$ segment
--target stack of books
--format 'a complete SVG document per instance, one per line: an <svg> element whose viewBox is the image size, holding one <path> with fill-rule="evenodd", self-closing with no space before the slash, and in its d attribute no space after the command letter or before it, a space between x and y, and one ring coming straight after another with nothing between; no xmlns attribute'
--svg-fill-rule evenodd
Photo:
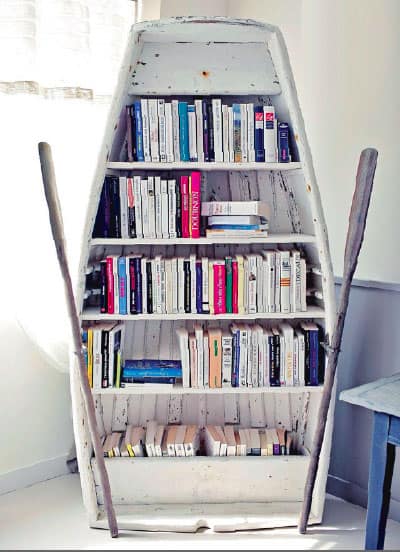
<svg viewBox="0 0 400 552"><path fill-rule="evenodd" d="M256 105L252 103L234 103L230 105L222 104L221 98L214 98L210 100L195 98L191 102L174 100L167 102L162 98L147 99L143 98L126 107L127 133L127 161L152 162L165 162L169 163L182 161L203 162L291 162L290 131L288 122L278 121L274 106L270 105Z"/></svg>
<svg viewBox="0 0 400 552"><path fill-rule="evenodd" d="M126 359L123 364L120 382L122 388L139 386L144 385L159 384L171 386L182 383L182 372L181 361L175 360L144 359L136 360Z"/></svg>
<svg viewBox="0 0 400 552"><path fill-rule="evenodd" d="M183 387L202 388L243 387L315 386L323 384L325 367L324 348L320 345L324 337L323 329L316 324L303 322L295 326L285 322L271 327L263 327L258 324L231 324L229 331L210 327L204 328L199 324L194 324L194 331L190 332L185 328L179 328L177 332L182 368L182 377Z"/></svg>
<svg viewBox="0 0 400 552"><path fill-rule="evenodd" d="M215 201L213 202L203 202L201 208L201 215L208 217L208 222L206 232L206 237L262 237L268 234L269 205L265 202L259 201Z"/></svg>
<svg viewBox="0 0 400 552"><path fill-rule="evenodd" d="M110 387L119 387L121 371L125 329L123 324L112 322L98 324L85 329L82 334L82 340L84 347L84 353L87 365L87 372L90 387L94 389L98 389Z"/></svg>
<svg viewBox="0 0 400 552"><path fill-rule="evenodd" d="M150 420L145 427L128 425L124 432L116 431L103 437L102 443L104 457L110 458L121 457L177 457L210 456L274 456L298 454L297 433L281 428L244 428L233 425L208 425L203 428L196 425L163 425L154 420Z"/></svg>
<svg viewBox="0 0 400 552"><path fill-rule="evenodd" d="M167 314L171 313L220 314L230 313L240 314L305 312L307 310L306 263L299 250L292 249L265 250L255 254L228 256L223 259L197 258L195 254L184 257L165 258L159 254L153 259L139 255L122 256L112 255L88 268L86 290L94 292L85 306L98 306L100 313L117 314Z"/></svg>

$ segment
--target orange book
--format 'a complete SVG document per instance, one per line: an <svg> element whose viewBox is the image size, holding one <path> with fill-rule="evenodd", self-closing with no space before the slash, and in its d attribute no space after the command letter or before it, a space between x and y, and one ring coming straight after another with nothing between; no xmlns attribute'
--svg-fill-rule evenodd
<svg viewBox="0 0 400 552"><path fill-rule="evenodd" d="M209 340L209 350L210 354L209 363L209 384L210 388L222 388L222 364L221 345L222 333L221 329L217 328L208 328Z"/></svg>

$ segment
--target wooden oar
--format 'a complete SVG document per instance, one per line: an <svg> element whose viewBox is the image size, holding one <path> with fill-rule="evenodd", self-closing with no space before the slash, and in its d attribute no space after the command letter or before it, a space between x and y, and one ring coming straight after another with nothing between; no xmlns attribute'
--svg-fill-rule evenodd
<svg viewBox="0 0 400 552"><path fill-rule="evenodd" d="M326 348L328 356L323 393L319 410L317 427L312 447L310 462L305 487L303 504L298 527L301 534L306 532L311 506L312 498L318 467L332 391L346 314L348 305L352 279L357 266L358 258L363 240L378 154L375 149L367 148L361 152L356 179L356 185L353 197L346 241L344 260L344 273L340 292L339 307L330 343Z"/></svg>
<svg viewBox="0 0 400 552"><path fill-rule="evenodd" d="M118 537L118 528L112 500L109 480L105 465L102 447L98 430L92 393L88 381L86 364L83 353L80 324L75 301L66 252L62 215L57 189L52 153L49 144L41 141L38 146L44 190L48 208L51 229L55 245L60 268L64 283L65 294L72 331L74 352L78 360L80 384L83 396L90 434L95 453L100 479L100 484L104 499L104 504L108 519L110 533L112 537Z"/></svg>

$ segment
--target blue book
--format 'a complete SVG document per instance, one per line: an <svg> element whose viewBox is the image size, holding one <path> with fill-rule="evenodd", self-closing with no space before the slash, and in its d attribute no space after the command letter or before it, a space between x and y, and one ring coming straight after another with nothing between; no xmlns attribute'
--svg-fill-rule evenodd
<svg viewBox="0 0 400 552"><path fill-rule="evenodd" d="M118 258L118 278L119 294L118 292L119 298L119 314L128 314L127 307L127 288L126 265L126 257L122 256Z"/></svg>
<svg viewBox="0 0 400 552"><path fill-rule="evenodd" d="M236 329L233 333L233 357L232 376L231 381L232 387L239 387L239 374L240 352L240 331Z"/></svg>
<svg viewBox="0 0 400 552"><path fill-rule="evenodd" d="M204 159L205 163L210 161L209 150L208 144L209 144L208 118L207 113L207 105L206 101L202 100L202 108L203 130L203 145Z"/></svg>
<svg viewBox="0 0 400 552"><path fill-rule="evenodd" d="M126 361L122 370L122 377L169 377L182 378L182 370L180 361L177 361L179 366L169 366L160 364L160 361L154 360L150 361ZM146 363L141 365L141 362Z"/></svg>
<svg viewBox="0 0 400 552"><path fill-rule="evenodd" d="M255 121L254 130L255 134L254 136L255 158L255 162L265 162L264 137L263 107L262 105L260 106L254 106L254 111Z"/></svg>
<svg viewBox="0 0 400 552"><path fill-rule="evenodd" d="M196 309L199 314L203 313L202 306L202 298L203 300L202 291L202 265L201 260L200 262L196 262Z"/></svg>
<svg viewBox="0 0 400 552"><path fill-rule="evenodd" d="M146 383L157 384L175 384L177 378L173 377L134 377L122 376L121 385L122 388L125 387L125 384L142 384Z"/></svg>
<svg viewBox="0 0 400 552"><path fill-rule="evenodd" d="M180 153L181 161L189 161L189 137L188 114L188 102L178 102L179 127L180 149Z"/></svg>
<svg viewBox="0 0 400 552"><path fill-rule="evenodd" d="M141 262L141 258L136 256L133 260L134 264L135 292L135 298L136 312L139 314L143 312L142 291L142 283Z"/></svg>
<svg viewBox="0 0 400 552"><path fill-rule="evenodd" d="M283 163L290 162L289 141L289 125L281 121L278 125L278 161Z"/></svg>
<svg viewBox="0 0 400 552"><path fill-rule="evenodd" d="M318 372L318 358L319 354L318 347L319 349L318 336L318 329L314 330L310 330L310 385L315 386L319 385Z"/></svg>
<svg viewBox="0 0 400 552"><path fill-rule="evenodd" d="M141 101L135 101L134 104L135 127L136 147L136 151L137 161L144 161L143 133L142 117L141 110Z"/></svg>
<svg viewBox="0 0 400 552"><path fill-rule="evenodd" d="M170 369L181 373L181 360L159 359L126 359L123 368L126 369L141 369L150 370L154 369L161 370ZM179 377L178 375L174 377Z"/></svg>
<svg viewBox="0 0 400 552"><path fill-rule="evenodd" d="M262 225L257 225L259 224L253 225L238 225L233 224L229 225L210 225L209 228L211 229L232 230L258 230L262 229Z"/></svg>
<svg viewBox="0 0 400 552"><path fill-rule="evenodd" d="M96 217L94 226L93 231L93 238L99 238L108 237L106 227L105 215L106 203L106 185L104 181L102 189Z"/></svg>

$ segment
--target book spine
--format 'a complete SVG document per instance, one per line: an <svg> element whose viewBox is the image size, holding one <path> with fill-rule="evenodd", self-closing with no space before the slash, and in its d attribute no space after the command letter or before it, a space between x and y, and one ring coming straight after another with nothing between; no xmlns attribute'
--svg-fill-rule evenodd
<svg viewBox="0 0 400 552"><path fill-rule="evenodd" d="M255 314L257 311L257 263L255 255L249 255L248 258L248 314Z"/></svg>
<svg viewBox="0 0 400 552"><path fill-rule="evenodd" d="M87 372L89 384L90 387L93 388L93 329L89 328L87 334L88 332L87 343Z"/></svg>
<svg viewBox="0 0 400 552"><path fill-rule="evenodd" d="M190 297L191 313L197 313L196 302L197 289L196 274L196 257L193 253L190 256L190 291L191 299Z"/></svg>
<svg viewBox="0 0 400 552"><path fill-rule="evenodd" d="M233 114L233 136L234 158L234 162L241 162L242 158L241 135L242 135L241 128L241 111L240 104L232 104Z"/></svg>
<svg viewBox="0 0 400 552"><path fill-rule="evenodd" d="M290 296L291 274L290 257L288 251L282 251L280 254L281 261L280 270L280 293L281 313L290 313Z"/></svg>
<svg viewBox="0 0 400 552"><path fill-rule="evenodd" d="M202 273L201 282L202 280L202 313L209 313L209 265L207 257L202 257L201 261Z"/></svg>
<svg viewBox="0 0 400 552"><path fill-rule="evenodd" d="M251 355L252 359L251 366L251 387L258 387L259 377L259 351L258 334L258 330L253 326L251 334Z"/></svg>
<svg viewBox="0 0 400 552"><path fill-rule="evenodd" d="M147 179L143 179L140 186L141 194L142 216L143 238L149 238L149 210L148 187L148 183Z"/></svg>
<svg viewBox="0 0 400 552"><path fill-rule="evenodd" d="M215 314L214 305L214 270L213 265L214 267L214 261L210 260L209 259L208 266L208 285L209 313L211 314Z"/></svg>
<svg viewBox="0 0 400 552"><path fill-rule="evenodd" d="M188 117L189 139L189 157L190 161L195 162L198 160L197 155L197 139L196 118L195 105L188 105Z"/></svg>
<svg viewBox="0 0 400 552"><path fill-rule="evenodd" d="M167 180L161 180L161 216L162 220L161 224L162 228L162 238L169 238L169 208L168 201L169 201Z"/></svg>
<svg viewBox="0 0 400 552"><path fill-rule="evenodd" d="M204 333L202 327L196 325L195 328L196 345L197 353L197 388L204 388Z"/></svg>
<svg viewBox="0 0 400 552"><path fill-rule="evenodd" d="M209 341L208 332L204 332L203 341L203 383L205 388L209 388L209 354L210 356L209 349Z"/></svg>
<svg viewBox="0 0 400 552"><path fill-rule="evenodd" d="M242 254L236 257L238 264L238 314L245 314L245 308L244 293L245 289L244 280L244 260Z"/></svg>
<svg viewBox="0 0 400 552"><path fill-rule="evenodd" d="M182 222L182 237L187 238L190 236L189 231L189 194L188 185L189 181L188 176L181 176L180 181L181 200Z"/></svg>
<svg viewBox="0 0 400 552"><path fill-rule="evenodd" d="M117 238L121 238L121 207L119 189L119 179L116 177L112 177L111 182L111 237Z"/></svg>
<svg viewBox="0 0 400 552"><path fill-rule="evenodd" d="M154 303L153 301L154 307L154 312L158 314L162 314L163 310L162 309L162 281L161 270L162 272L161 263L161 256L156 256L154 260L154 272L155 284L154 289L155 287Z"/></svg>
<svg viewBox="0 0 400 552"><path fill-rule="evenodd" d="M145 161L144 155L143 138L143 127L142 122L141 105L141 101L135 101L134 104L135 123L136 139L136 149L137 161Z"/></svg>
<svg viewBox="0 0 400 552"><path fill-rule="evenodd" d="M113 279L114 301L114 314L119 314L119 288L118 267L118 256L114 256L112 257L113 263Z"/></svg>
<svg viewBox="0 0 400 552"><path fill-rule="evenodd" d="M281 378L282 365L281 362L281 349L282 351L281 343L281 339L279 335L274 335L275 341L275 379L274 383L271 383L271 385L278 386L280 386Z"/></svg>
<svg viewBox="0 0 400 552"><path fill-rule="evenodd" d="M194 102L195 106L196 120L196 132L197 152L197 156L198 162L204 162L203 134L203 115L202 100L199 99Z"/></svg>
<svg viewBox="0 0 400 552"><path fill-rule="evenodd" d="M240 104L241 122L241 150L242 162L248 162L248 141L247 118L247 108L245 103Z"/></svg>
<svg viewBox="0 0 400 552"><path fill-rule="evenodd" d="M212 99L212 108L214 131L214 154L216 162L223 162L223 149L222 122L221 103L221 99Z"/></svg>
<svg viewBox="0 0 400 552"><path fill-rule="evenodd" d="M161 313L166 313L166 271L165 266L166 262L165 260L161 258L160 263L160 269L161 283L160 290L161 288L160 295L161 309Z"/></svg>
<svg viewBox="0 0 400 552"><path fill-rule="evenodd" d="M126 258L122 256L118 258L118 271L119 293L119 314L128 314L127 307L127 291L126 268Z"/></svg>
<svg viewBox="0 0 400 552"><path fill-rule="evenodd" d="M94 327L93 332L93 388L98 389L102 387L102 361L101 344L102 334L101 330L95 329Z"/></svg>
<svg viewBox="0 0 400 552"><path fill-rule="evenodd" d="M166 138L166 161L171 164L174 160L173 134L172 112L172 108L171 103L165 103L165 116Z"/></svg>
<svg viewBox="0 0 400 552"><path fill-rule="evenodd" d="M203 145L204 159L205 163L210 161L209 154L209 140L208 119L207 102L203 100L202 103L202 110L203 132Z"/></svg>
<svg viewBox="0 0 400 552"><path fill-rule="evenodd" d="M200 227L201 197L201 177L200 172L191 172L191 238L200 238Z"/></svg>
<svg viewBox="0 0 400 552"><path fill-rule="evenodd" d="M141 99L141 111L142 119L143 141L143 146L144 162L151 162L150 143L150 131L149 126L148 103L148 99Z"/></svg>
<svg viewBox="0 0 400 552"><path fill-rule="evenodd" d="M174 239L177 237L176 226L176 187L175 180L168 180L168 212L169 218L168 216L169 221L168 225L169 229L169 237Z"/></svg>
<svg viewBox="0 0 400 552"><path fill-rule="evenodd" d="M190 260L184 260L183 264L184 276L184 313L191 313L191 281L190 264Z"/></svg>
<svg viewBox="0 0 400 552"><path fill-rule="evenodd" d="M148 218L149 234L149 238L153 239L156 237L155 216L155 198L154 177L149 176L148 179Z"/></svg>
<svg viewBox="0 0 400 552"><path fill-rule="evenodd" d="M182 236L182 205L180 189L180 185L178 180L176 180L175 183L175 193L176 199L175 197L176 209L176 232L177 238L181 238Z"/></svg>
<svg viewBox="0 0 400 552"><path fill-rule="evenodd" d="M275 110L273 106L263 106L264 118L264 139L265 161L268 163L272 163L277 161L277 135L276 128L277 128L275 116Z"/></svg>
<svg viewBox="0 0 400 552"><path fill-rule="evenodd" d="M207 117L208 139L208 154L210 163L215 161L214 138L214 132L213 111L212 104L209 102L207 102Z"/></svg>
<svg viewBox="0 0 400 552"><path fill-rule="evenodd" d="M225 269L225 264L221 262L217 262L213 264L214 282L214 306L215 314L221 314L226 313L226 303L225 296L226 298Z"/></svg>
<svg viewBox="0 0 400 552"><path fill-rule="evenodd" d="M150 144L151 162L160 162L159 151L159 147L158 116L158 112L157 99L149 99L148 102L149 124Z"/></svg>
<svg viewBox="0 0 400 552"><path fill-rule="evenodd" d="M255 158L255 162L265 162L264 137L264 125L263 106L254 106L254 136Z"/></svg>
<svg viewBox="0 0 400 552"><path fill-rule="evenodd" d="M101 345L102 367L102 383L101 387L106 389L109 385L109 331L105 330L102 330L101 335Z"/></svg>
<svg viewBox="0 0 400 552"><path fill-rule="evenodd" d="M139 238L143 238L143 232L142 209L141 184L141 180L140 176L134 176L133 180L134 200L135 217L136 229L136 235L135 237Z"/></svg>
<svg viewBox="0 0 400 552"><path fill-rule="evenodd" d="M134 161L133 152L133 128L131 114L131 106L126 106L125 111L126 115L127 133L127 156L128 162L132 162Z"/></svg>
<svg viewBox="0 0 400 552"><path fill-rule="evenodd" d="M280 290L281 290L280 284L281 274L281 255L280 251L276 251L275 254L275 312L281 312L281 294Z"/></svg>
<svg viewBox="0 0 400 552"><path fill-rule="evenodd" d="M223 158L224 162L230 162L229 141L229 126L228 105L222 105L222 125L223 147Z"/></svg>
<svg viewBox="0 0 400 552"><path fill-rule="evenodd" d="M191 388L197 388L197 344L196 339L194 335L189 335L189 344L190 366L190 372Z"/></svg>
<svg viewBox="0 0 400 552"><path fill-rule="evenodd" d="M202 281L202 261L196 261L196 312L199 314L203 313L203 303L202 286L203 288Z"/></svg>
<svg viewBox="0 0 400 552"><path fill-rule="evenodd" d="M282 122L278 124L278 162L286 163L290 161L289 144L289 124Z"/></svg>
<svg viewBox="0 0 400 552"><path fill-rule="evenodd" d="M130 285L129 306L129 310L130 314L137 314L137 293L136 286L137 282L135 272L135 258L128 258L129 270Z"/></svg>
<svg viewBox="0 0 400 552"><path fill-rule="evenodd" d="M114 288L113 265L113 257L106 257L107 279L107 314L114 314Z"/></svg>
<svg viewBox="0 0 400 552"><path fill-rule="evenodd" d="M107 290L107 261L101 261L100 264L100 313L108 313L107 306L108 301Z"/></svg>
<svg viewBox="0 0 400 552"><path fill-rule="evenodd" d="M229 162L234 162L234 128L233 111L232 106L228 106L228 144L229 158Z"/></svg>
<svg viewBox="0 0 400 552"><path fill-rule="evenodd" d="M152 313L156 313L157 312L157 308L158 292L159 290L157 286L156 271L156 263L155 259L151 259L150 261L151 273L151 286L152 308Z"/></svg>
<svg viewBox="0 0 400 552"><path fill-rule="evenodd" d="M147 313L152 314L153 312L153 286L152 267L151 260L147 260L146 263L146 273L147 295Z"/></svg>
<svg viewBox="0 0 400 552"><path fill-rule="evenodd" d="M248 333L247 329L240 329L240 347L239 370L239 379L240 387L247 387L247 367L248 345Z"/></svg>
<svg viewBox="0 0 400 552"><path fill-rule="evenodd" d="M129 177L126 180L127 209L128 227L128 238L136 238L136 227L135 204L135 200L133 182L133 178Z"/></svg>
<svg viewBox="0 0 400 552"><path fill-rule="evenodd" d="M154 179L155 204L155 234L156 238L162 238L162 211L161 184L161 180L159 176L155 176Z"/></svg>
<svg viewBox="0 0 400 552"><path fill-rule="evenodd" d="M222 341L221 345L222 349L222 387L232 387L232 357L232 336L222 334Z"/></svg>
<svg viewBox="0 0 400 552"><path fill-rule="evenodd" d="M232 387L239 387L239 377L240 355L240 333L238 329L233 329L233 360L232 373L232 377L231 381Z"/></svg>
<svg viewBox="0 0 400 552"><path fill-rule="evenodd" d="M143 257L140 262L142 283L142 313L145 314L148 312L147 309L147 271L146 267L147 263L147 258Z"/></svg>
<svg viewBox="0 0 400 552"><path fill-rule="evenodd" d="M233 313L233 277L232 262L232 258L228 257L225 259L226 281L226 313Z"/></svg>
<svg viewBox="0 0 400 552"><path fill-rule="evenodd" d="M248 162L255 162L255 153L254 130L254 105L255 104L251 103L246 104L247 110L247 126L248 134L247 138L248 152Z"/></svg>
<svg viewBox="0 0 400 552"><path fill-rule="evenodd" d="M178 309L178 262L177 258L171 258L171 275L172 297L171 301L172 305L172 313L176 313L180 312Z"/></svg>
<svg viewBox="0 0 400 552"><path fill-rule="evenodd" d="M158 141L160 153L160 159L161 163L165 163L167 160L167 135L165 121L165 102L162 98L158 98L157 103L158 125Z"/></svg>
<svg viewBox="0 0 400 552"><path fill-rule="evenodd" d="M182 257L178 257L177 262L177 299L178 313L182 314L185 313L185 281L184 260Z"/></svg>
<svg viewBox="0 0 400 552"><path fill-rule="evenodd" d="M232 312L236 314L239 313L238 300L238 262L236 261L232 261Z"/></svg>
<svg viewBox="0 0 400 552"><path fill-rule="evenodd" d="M319 349L318 340L318 331L313 330L309 332L310 334L310 385L315 386L319 385L318 376L318 347Z"/></svg>
<svg viewBox="0 0 400 552"><path fill-rule="evenodd" d="M306 297L306 263L305 259L300 258L300 278L301 282L300 293L300 311L304 312L307 310Z"/></svg>
<svg viewBox="0 0 400 552"><path fill-rule="evenodd" d="M264 305L263 297L263 293L265 286L265 282L263 278L263 260L261 255L255 255L256 259L257 281L257 299L256 297L257 305L257 312L265 312Z"/></svg>
<svg viewBox="0 0 400 552"><path fill-rule="evenodd" d="M188 112L188 106L187 102L178 102L179 124L179 130L180 152L180 161L189 161L189 135Z"/></svg>
<svg viewBox="0 0 400 552"><path fill-rule="evenodd" d="M173 146L174 160L179 162L181 160L180 153L180 132L179 119L178 104L178 100L172 100L172 122L173 142Z"/></svg>

